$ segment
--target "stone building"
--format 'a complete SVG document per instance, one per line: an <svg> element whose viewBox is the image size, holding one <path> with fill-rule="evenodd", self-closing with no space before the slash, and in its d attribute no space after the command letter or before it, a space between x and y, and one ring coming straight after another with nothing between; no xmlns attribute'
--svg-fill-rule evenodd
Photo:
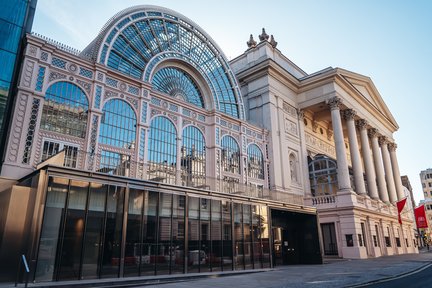
<svg viewBox="0 0 432 288"><path fill-rule="evenodd" d="M413 216L403 213L403 224L399 225L394 203L403 196L393 137L398 126L370 79L346 70L329 68L312 74L305 73L278 50L276 40L262 31L257 44L251 35L246 52L229 62L212 38L191 20L172 10L154 6L137 6L121 11L108 21L96 38L81 52L39 35L28 35L9 138L0 180L3 184L0 195L1 214L1 263L15 263L22 252L34 263L32 278L36 281L53 281L252 269L288 264L321 263L323 254L347 258L363 258L417 252L413 244ZM7 265L0 270L8 276L16 265ZM26 213L14 213L21 207Z"/></svg>

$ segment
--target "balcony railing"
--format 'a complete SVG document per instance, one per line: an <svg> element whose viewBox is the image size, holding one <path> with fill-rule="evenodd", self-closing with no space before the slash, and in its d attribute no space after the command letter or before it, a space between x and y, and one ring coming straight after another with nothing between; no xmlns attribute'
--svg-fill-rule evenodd
<svg viewBox="0 0 432 288"><path fill-rule="evenodd" d="M303 195L299 195L295 194L272 190L264 187L264 181L259 179L251 179L250 183L242 183L243 176L230 174L230 176L210 177L203 174L198 174L188 173L186 169L176 170L174 165L168 165L165 163L157 165L153 162L151 165L141 162L131 161L129 155L120 155L117 157L110 157L106 155L96 154L80 151L76 155L76 161L71 161L62 149L58 154L52 156L42 163L37 166L40 167L46 164L56 165L107 174L151 181L210 191L218 192L253 198L258 198L272 200L284 203L304 205ZM67 163L76 163L76 166L71 166ZM94 161L90 165L89 161ZM90 170L89 167L95 167Z"/></svg>

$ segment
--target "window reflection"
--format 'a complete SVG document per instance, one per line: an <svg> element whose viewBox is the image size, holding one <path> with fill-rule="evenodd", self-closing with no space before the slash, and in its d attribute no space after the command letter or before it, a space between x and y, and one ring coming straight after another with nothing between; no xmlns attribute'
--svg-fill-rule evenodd
<svg viewBox="0 0 432 288"><path fill-rule="evenodd" d="M136 135L136 124L137 122L135 113L130 105L125 101L118 99L111 99L103 106L103 113L100 128L99 142L103 144L129 149L133 149Z"/></svg>
<svg viewBox="0 0 432 288"><path fill-rule="evenodd" d="M201 108L204 108L204 102L200 91L198 86L190 75L184 71L177 68L171 67L165 67L156 72L152 80L152 84L155 89L164 93L171 95L172 97L179 98L183 100Z"/></svg>
<svg viewBox="0 0 432 288"><path fill-rule="evenodd" d="M175 184L176 168L176 148L176 135L177 137L176 129L171 121L164 117L160 116L154 118L151 123L150 128L148 148L148 170L149 180L157 181L167 183Z"/></svg>
<svg viewBox="0 0 432 288"><path fill-rule="evenodd" d="M317 196L330 195L334 194L338 190L337 183L337 165L335 161L323 155L319 155L313 160L309 164L309 176L311 187L311 191L313 196Z"/></svg>
<svg viewBox="0 0 432 288"><path fill-rule="evenodd" d="M206 158L205 145L205 141L203 136L200 130L193 126L187 126L183 131L182 139L181 156L181 165L182 185L187 186L201 186L205 185L206 168L205 165Z"/></svg>
<svg viewBox="0 0 432 288"><path fill-rule="evenodd" d="M46 92L41 121L41 129L82 138L85 138L86 132L88 113L88 100L82 89L72 83L64 82L57 82L49 87Z"/></svg>
<svg viewBox="0 0 432 288"><path fill-rule="evenodd" d="M239 147L237 143L233 137L229 136L224 136L221 141L222 153L222 165L223 171L240 174L240 152Z"/></svg>
<svg viewBox="0 0 432 288"><path fill-rule="evenodd" d="M123 176L129 176L130 168L130 156L108 151L102 150L100 164L100 168L97 172L107 173L107 174Z"/></svg>
<svg viewBox="0 0 432 288"><path fill-rule="evenodd" d="M261 151L257 145L253 144L250 144L248 148L248 176L253 178L264 179L264 170L263 159L263 155Z"/></svg>

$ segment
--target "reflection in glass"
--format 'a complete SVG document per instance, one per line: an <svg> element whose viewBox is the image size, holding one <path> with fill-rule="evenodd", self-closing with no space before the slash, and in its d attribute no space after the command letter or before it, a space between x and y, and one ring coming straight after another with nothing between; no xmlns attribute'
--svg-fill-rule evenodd
<svg viewBox="0 0 432 288"><path fill-rule="evenodd" d="M181 154L181 171L182 185L185 186L204 187L206 182L205 176L206 176L205 166L206 160L205 145L205 141L203 136L200 130L193 126L188 126L183 129L182 141Z"/></svg>
<svg viewBox="0 0 432 288"><path fill-rule="evenodd" d="M88 211L87 219L85 227L84 255L83 259L82 274L82 279L94 279L99 277L99 267L101 260L103 246L102 235L104 228L104 222L106 205L107 191L108 185L99 183L91 183L90 188Z"/></svg>
<svg viewBox="0 0 432 288"><path fill-rule="evenodd" d="M143 191L136 189L131 188L129 192L128 213L127 217L126 242L125 247L124 270L124 276L139 276L139 264L141 253L141 245L142 217L142 210L144 202L144 198Z"/></svg>
<svg viewBox="0 0 432 288"><path fill-rule="evenodd" d="M152 84L155 89L161 92L168 94L173 97L181 99L186 102L190 103L200 108L204 108L204 102L200 91L197 84L194 80L189 74L182 70L178 68L174 67L164 67L156 72L153 76L152 80Z"/></svg>
<svg viewBox="0 0 432 288"><path fill-rule="evenodd" d="M157 254L156 250L157 244L157 215L159 199L159 194L155 192L144 192L144 202L143 213L144 211L143 220L143 229L142 248L141 265L141 275L155 275L155 271L157 260Z"/></svg>
<svg viewBox="0 0 432 288"><path fill-rule="evenodd" d="M249 205L243 204L243 224L244 246L244 255L245 269L253 269L253 245L251 231L252 230L251 223L251 206Z"/></svg>
<svg viewBox="0 0 432 288"><path fill-rule="evenodd" d="M240 153L239 146L234 138L230 136L224 136L221 141L222 155L222 165L223 171L240 174Z"/></svg>
<svg viewBox="0 0 432 288"><path fill-rule="evenodd" d="M261 219L260 229L259 238L262 244L262 262L263 268L269 268L270 266L270 250L269 239L268 208L265 206L259 206L260 212L260 221Z"/></svg>
<svg viewBox="0 0 432 288"><path fill-rule="evenodd" d="M173 195L172 225L172 241L171 248L172 253L171 266L171 274L180 273L184 273L184 265L185 257L184 253L185 245L184 240L185 242L185 196L177 195Z"/></svg>
<svg viewBox="0 0 432 288"><path fill-rule="evenodd" d="M66 213L66 219L64 227L62 245L60 255L60 265L57 277L58 280L78 280L80 273L80 265L82 253L82 243L84 230L85 212L87 199L88 183L79 181L71 180L70 184L69 195L67 202L68 206Z"/></svg>
<svg viewBox="0 0 432 288"><path fill-rule="evenodd" d="M156 270L158 275L169 274L170 270L171 263L175 260L175 248L171 244L171 239L172 225L171 221L172 203L172 194L160 193L159 217L158 240L157 253Z"/></svg>
<svg viewBox="0 0 432 288"><path fill-rule="evenodd" d="M160 116L154 118L151 123L150 129L148 149L148 161L149 169L148 167L149 180L173 184L175 184L176 168L176 157L177 153L176 148L176 139L177 135L176 130L172 122L165 117Z"/></svg>
<svg viewBox="0 0 432 288"><path fill-rule="evenodd" d="M231 227L232 229L231 218L232 215L231 210L231 203L222 199L222 226L223 232L222 230L223 236L222 251L222 267L224 271L233 270L233 253L232 236L232 232Z"/></svg>
<svg viewBox="0 0 432 288"><path fill-rule="evenodd" d="M122 230L124 198L125 187L109 186L106 207L106 222L104 234L102 267L101 268L101 277L117 277L119 276L121 241Z"/></svg>
<svg viewBox="0 0 432 288"><path fill-rule="evenodd" d="M252 248L253 254L253 265L254 269L262 268L261 259L262 261L262 245L260 237L261 226L260 216L259 212L260 214L259 206L257 205L251 205L251 226L252 224L251 231L251 238L253 243Z"/></svg>
<svg viewBox="0 0 432 288"><path fill-rule="evenodd" d="M42 227L38 255L38 260L35 277L36 281L46 281L55 280L55 275L54 275L56 260L56 254L58 247L59 239L61 231L61 224L63 221L66 197L67 196L69 180L60 178L49 177L49 181Z"/></svg>
<svg viewBox="0 0 432 288"><path fill-rule="evenodd" d="M323 155L319 155L313 160L309 163L309 176L311 187L311 192L313 196L332 195L336 193L338 189L337 176L337 165L335 161Z"/></svg>
<svg viewBox="0 0 432 288"><path fill-rule="evenodd" d="M220 271L223 258L222 251L222 245L223 237L222 239L221 206L221 201L217 200L211 200L211 233L210 231L211 239L211 247L210 251L211 251L208 255L208 259L211 265L212 271Z"/></svg>
<svg viewBox="0 0 432 288"><path fill-rule="evenodd" d="M45 98L41 120L41 129L77 137L85 138L86 132L88 113L88 100L82 89L72 83L64 82L57 82L50 86L46 91Z"/></svg>
<svg viewBox="0 0 432 288"><path fill-rule="evenodd" d="M235 269L238 270L243 270L244 268L244 236L242 224L243 221L242 204L238 203L234 203L234 217L234 237L235 253L234 257L235 261Z"/></svg>
<svg viewBox="0 0 432 288"><path fill-rule="evenodd" d="M189 236L188 251L188 273L195 273L200 271L200 266L201 262L205 261L204 253L200 251L200 223L199 219L200 215L200 199L193 197L189 197L189 212L188 210L189 225L188 238Z"/></svg>
<svg viewBox="0 0 432 288"><path fill-rule="evenodd" d="M264 170L263 155L261 151L257 145L253 144L252 144L248 146L248 177L250 177L260 179L264 179Z"/></svg>
<svg viewBox="0 0 432 288"><path fill-rule="evenodd" d="M130 105L122 99L112 99L105 103L103 109L103 113L100 126L99 141L100 143L127 149L134 149L136 138L136 124L137 122L135 113Z"/></svg>
<svg viewBox="0 0 432 288"><path fill-rule="evenodd" d="M100 168L96 171L109 174L111 175L129 176L130 170L130 156L109 151L103 150L101 153Z"/></svg>
<svg viewBox="0 0 432 288"><path fill-rule="evenodd" d="M201 198L200 201L200 242L201 240L200 247L200 253L205 259L199 264L201 265L200 270L202 272L207 272L211 271L211 264L208 257L209 257L211 251L210 226L210 222L211 200L209 199Z"/></svg>

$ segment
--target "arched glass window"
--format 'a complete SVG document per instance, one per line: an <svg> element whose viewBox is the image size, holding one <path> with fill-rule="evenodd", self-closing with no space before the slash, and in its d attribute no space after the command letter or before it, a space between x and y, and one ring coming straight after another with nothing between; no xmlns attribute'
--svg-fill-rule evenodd
<svg viewBox="0 0 432 288"><path fill-rule="evenodd" d="M183 129L182 139L181 156L181 165L182 185L189 186L202 186L206 183L205 179L206 173L205 168L206 160L205 141L203 135L199 129L193 126L189 126Z"/></svg>
<svg viewBox="0 0 432 288"><path fill-rule="evenodd" d="M261 151L257 145L253 144L252 144L248 146L248 177L256 178L260 179L264 179L264 170L263 155Z"/></svg>
<svg viewBox="0 0 432 288"><path fill-rule="evenodd" d="M99 138L99 142L103 144L129 149L135 148L134 147L136 136L136 124L137 122L135 113L130 105L122 99L111 99L103 106L103 115L101 121Z"/></svg>
<svg viewBox="0 0 432 288"><path fill-rule="evenodd" d="M86 132L88 113L88 100L82 89L72 83L66 82L57 82L49 87L46 92L41 121L41 129L77 137L85 138Z"/></svg>
<svg viewBox="0 0 432 288"><path fill-rule="evenodd" d="M175 184L176 172L177 149L176 140L177 135L175 127L172 122L165 117L160 116L154 118L151 122L149 133L148 152L148 170L149 180L162 182L166 183Z"/></svg>
<svg viewBox="0 0 432 288"><path fill-rule="evenodd" d="M201 108L204 108L204 102L200 91L198 86L190 75L184 71L180 69L173 67L165 67L156 72L152 80L152 84L155 89L162 92L183 100Z"/></svg>
<svg viewBox="0 0 432 288"><path fill-rule="evenodd" d="M309 175L312 195L315 196L332 195L336 193L338 189L337 174L337 166L336 161L325 156L321 155L312 160L309 164Z"/></svg>
<svg viewBox="0 0 432 288"><path fill-rule="evenodd" d="M230 136L224 136L221 141L222 153L222 165L223 171L240 174L240 151L239 146L234 138Z"/></svg>

